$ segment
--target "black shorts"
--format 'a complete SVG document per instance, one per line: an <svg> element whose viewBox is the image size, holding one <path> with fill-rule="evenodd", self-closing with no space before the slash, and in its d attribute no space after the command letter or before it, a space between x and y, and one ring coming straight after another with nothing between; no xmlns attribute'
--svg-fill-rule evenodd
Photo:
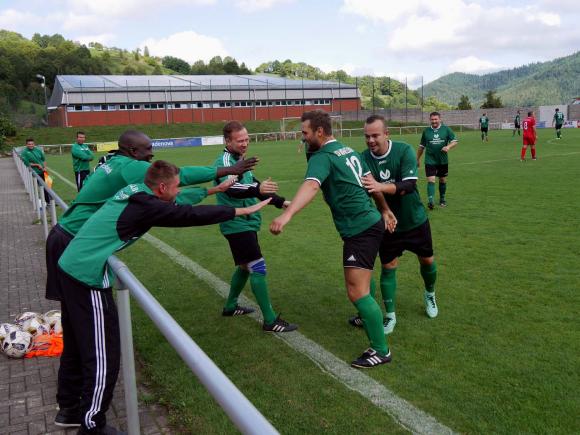
<svg viewBox="0 0 580 435"><path fill-rule="evenodd" d="M235 264L238 265L246 264L255 260L262 258L261 250L258 241L257 233L253 231L243 232L225 235L223 236L229 241L230 248Z"/></svg>
<svg viewBox="0 0 580 435"><path fill-rule="evenodd" d="M379 253L382 264L386 264L401 256L404 251L409 251L420 257L426 258L433 256L432 238L429 221L427 221L418 227L408 231L391 233L385 231L380 248Z"/></svg>
<svg viewBox="0 0 580 435"><path fill-rule="evenodd" d="M426 164L425 167L425 172L427 177L437 176L439 178L448 176L448 164L436 165L432 165Z"/></svg>
<svg viewBox="0 0 580 435"><path fill-rule="evenodd" d="M487 133L488 131L488 127L482 127L481 130L482 133Z"/></svg>
<svg viewBox="0 0 580 435"><path fill-rule="evenodd" d="M62 298L62 293L60 288L59 277L60 271L58 267L58 262L62 254L73 238L73 236L64 230L61 226L57 224L51 230L46 241L46 267L47 273L46 290L45 299L60 301Z"/></svg>
<svg viewBox="0 0 580 435"><path fill-rule="evenodd" d="M359 268L373 270L375 261L385 230L385 224L382 217L378 222L366 230L354 236L343 239L343 267Z"/></svg>
<svg viewBox="0 0 580 435"><path fill-rule="evenodd" d="M514 129L520 129L520 124L515 123L517 124L514 125Z"/></svg>
<svg viewBox="0 0 580 435"><path fill-rule="evenodd" d="M562 129L563 125L564 124L556 124L555 127L556 130L558 130Z"/></svg>

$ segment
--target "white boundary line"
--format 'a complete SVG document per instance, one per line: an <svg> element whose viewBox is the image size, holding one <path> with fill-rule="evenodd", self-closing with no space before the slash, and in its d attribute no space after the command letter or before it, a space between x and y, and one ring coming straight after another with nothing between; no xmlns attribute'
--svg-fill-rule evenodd
<svg viewBox="0 0 580 435"><path fill-rule="evenodd" d="M421 434L453 434L452 429L439 423L436 419L395 394L383 385L362 372L353 368L315 342L309 339L299 332L294 332L274 335L295 350L305 355L321 368L348 388L357 392L387 413L402 426L414 433ZM169 245L147 233L143 238L166 255L177 264L188 270L215 290L222 298L227 298L229 291L229 285L225 282L204 268ZM241 304L256 308L256 312L250 315L257 321L261 321L258 307L249 299L241 294L240 298Z"/></svg>
<svg viewBox="0 0 580 435"><path fill-rule="evenodd" d="M383 385L359 370L353 368L315 342L298 332L280 334L272 334L277 338L283 341L294 350L306 356L310 359L324 371L339 381L348 388L360 394L382 410L387 412L396 422L413 433L422 434L454 434L453 430L437 421L434 417L401 398ZM164 242L147 233L143 238L179 265L213 288L223 298L227 298L229 291L229 285L218 277ZM259 322L262 320L257 306L249 299L241 294L240 299L242 304L256 308L256 312L250 315L255 320ZM51 169L51 172L71 187L76 188L74 184L57 172Z"/></svg>

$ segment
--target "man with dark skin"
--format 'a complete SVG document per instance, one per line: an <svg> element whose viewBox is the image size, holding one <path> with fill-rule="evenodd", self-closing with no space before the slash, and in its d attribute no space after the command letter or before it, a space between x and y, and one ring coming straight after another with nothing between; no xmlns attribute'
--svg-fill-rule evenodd
<svg viewBox="0 0 580 435"><path fill-rule="evenodd" d="M117 154L102 165L88 178L77 196L56 226L52 228L47 239L46 248L47 281L45 298L60 301L62 296L58 279L59 272L57 265L60 257L68 245L86 221L109 199L127 185L143 183L153 155L151 141L146 134L129 129L119 137L119 150ZM213 167L188 166L180 168L179 174L180 186L197 184L213 180L219 176L240 175L254 167L258 161L255 157L239 161L236 165L218 170ZM63 316L63 331L64 349L61 361L61 367L66 367L67 351L67 321ZM61 407L61 412L56 416L55 424L66 426L69 417L66 412L66 408ZM191 198L185 192L177 196L176 203L181 204L191 204ZM57 391L57 401L65 400ZM226 190L228 186L221 186Z"/></svg>

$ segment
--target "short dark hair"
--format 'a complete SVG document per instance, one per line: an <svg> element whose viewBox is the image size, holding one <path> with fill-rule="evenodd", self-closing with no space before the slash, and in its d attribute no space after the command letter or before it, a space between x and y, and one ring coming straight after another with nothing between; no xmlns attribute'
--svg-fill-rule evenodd
<svg viewBox="0 0 580 435"><path fill-rule="evenodd" d="M377 121L381 121L385 129L387 129L387 123L385 117L381 115L377 115L375 114L368 117L365 122L367 124L371 124Z"/></svg>
<svg viewBox="0 0 580 435"><path fill-rule="evenodd" d="M154 189L162 182L166 183L170 182L173 178L179 174L179 168L173 164L169 162L162 160L158 160L151 164L146 173L145 178L145 183L150 189Z"/></svg>
<svg viewBox="0 0 580 435"><path fill-rule="evenodd" d="M76 134L77 138L79 135L86 135L85 132L81 131L77 131Z"/></svg>
<svg viewBox="0 0 580 435"><path fill-rule="evenodd" d="M304 112L301 117L301 122L310 121L310 126L313 131L315 131L320 127L322 127L324 134L328 136L332 135L332 127L330 115L326 112L322 110L311 110L313 111Z"/></svg>
<svg viewBox="0 0 580 435"><path fill-rule="evenodd" d="M233 132L241 131L241 130L245 129L245 127L241 122L234 120L232 121L228 121L223 128L223 135L225 139L230 139Z"/></svg>
<svg viewBox="0 0 580 435"><path fill-rule="evenodd" d="M441 116L439 112L435 111L433 113L432 111L429 115L429 117L435 116L439 116L439 117Z"/></svg>
<svg viewBox="0 0 580 435"><path fill-rule="evenodd" d="M559 111L559 108L556 108L555 111Z"/></svg>
<svg viewBox="0 0 580 435"><path fill-rule="evenodd" d="M30 142L34 142L34 139L32 138L27 138L26 141L26 143Z"/></svg>
<svg viewBox="0 0 580 435"><path fill-rule="evenodd" d="M528 111L528 116L532 116L533 112L534 111Z"/></svg>

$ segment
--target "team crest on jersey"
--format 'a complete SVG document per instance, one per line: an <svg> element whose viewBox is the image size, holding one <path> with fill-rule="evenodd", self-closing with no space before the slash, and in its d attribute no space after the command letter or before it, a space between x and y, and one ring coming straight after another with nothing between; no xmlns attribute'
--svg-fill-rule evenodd
<svg viewBox="0 0 580 435"><path fill-rule="evenodd" d="M389 170L387 169L383 170L385 171L380 171L379 174L382 180L389 180L391 175Z"/></svg>
<svg viewBox="0 0 580 435"><path fill-rule="evenodd" d="M433 136L434 139L439 139L439 134L437 133L436 132Z"/></svg>

